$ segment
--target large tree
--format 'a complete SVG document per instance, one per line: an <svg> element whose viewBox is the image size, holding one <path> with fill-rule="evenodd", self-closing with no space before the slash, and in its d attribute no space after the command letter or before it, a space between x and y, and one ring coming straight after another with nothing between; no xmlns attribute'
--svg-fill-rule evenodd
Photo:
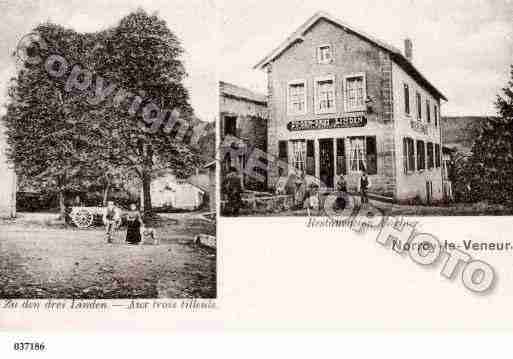
<svg viewBox="0 0 513 359"><path fill-rule="evenodd" d="M154 15L149 15L141 9L122 19L118 26L98 35L99 40L91 55L96 70L119 88L134 95L128 99L131 114L127 114L127 106L102 106L101 127L115 143L109 147L116 152L115 156L121 165L130 167L140 178L143 188L144 210L151 210L150 184L153 172L163 167L172 169L177 176L184 177L191 174L196 166L202 164L197 152L183 142L181 137L176 135L192 120L193 110L189 103L189 94L183 84L186 74L185 69L180 59L183 51L179 40L167 26L165 22ZM161 127L154 128L141 120L146 109L150 108L155 107L155 116L164 119ZM175 124L169 131L162 130L169 120L165 110L175 110L184 122Z"/></svg>
<svg viewBox="0 0 513 359"><path fill-rule="evenodd" d="M42 190L51 189L58 193L61 212L64 212L64 192L77 187L80 181L87 177L87 162L89 155L88 142L85 134L86 126L81 125L84 111L84 100L79 96L69 96L62 88L62 84L51 78L41 63L35 64L24 61L18 63L19 70L16 77L12 79L8 93L9 97L6 114L3 118L6 129L8 147L7 156L14 163L17 174L24 182ZM52 24L42 24L35 29L46 39L47 48L40 48L43 57L49 54L59 54L73 62L78 62L81 56L79 50L83 45L85 39L74 32Z"/></svg>
<svg viewBox="0 0 513 359"><path fill-rule="evenodd" d="M472 149L472 165L474 169L474 176L472 179L472 191L474 196L481 199L511 206L513 205L513 64L510 71L511 77L503 91L503 95L498 95L495 103L497 108L498 116L484 120L480 127L480 130Z"/></svg>

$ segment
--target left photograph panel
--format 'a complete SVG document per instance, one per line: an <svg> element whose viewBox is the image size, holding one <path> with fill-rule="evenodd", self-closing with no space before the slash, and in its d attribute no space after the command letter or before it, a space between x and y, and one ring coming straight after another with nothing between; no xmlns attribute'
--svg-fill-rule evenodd
<svg viewBox="0 0 513 359"><path fill-rule="evenodd" d="M45 6L41 1L2 1L0 9L7 20L3 22L0 48L0 299L141 299L145 298L208 299L218 297L217 282L215 120L218 113L215 55L216 20L213 5L207 1L140 2L136 5L126 2L78 2L57 1Z"/></svg>

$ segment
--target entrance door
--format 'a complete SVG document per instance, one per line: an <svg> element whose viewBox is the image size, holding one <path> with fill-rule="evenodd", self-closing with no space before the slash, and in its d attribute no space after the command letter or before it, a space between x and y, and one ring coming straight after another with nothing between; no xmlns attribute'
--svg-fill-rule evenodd
<svg viewBox="0 0 513 359"><path fill-rule="evenodd" d="M329 138L330 139L323 139L319 140L320 166L320 179L327 187L332 188L334 187L334 152L333 139Z"/></svg>

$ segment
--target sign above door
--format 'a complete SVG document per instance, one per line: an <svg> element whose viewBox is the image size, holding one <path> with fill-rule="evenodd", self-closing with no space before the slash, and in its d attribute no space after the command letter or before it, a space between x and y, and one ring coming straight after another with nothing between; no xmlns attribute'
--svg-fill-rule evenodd
<svg viewBox="0 0 513 359"><path fill-rule="evenodd" d="M356 116L349 116L333 118L308 120L293 121L287 122L287 129L290 131L315 130L326 129L347 128L358 127L364 127L367 123L366 117L362 115Z"/></svg>

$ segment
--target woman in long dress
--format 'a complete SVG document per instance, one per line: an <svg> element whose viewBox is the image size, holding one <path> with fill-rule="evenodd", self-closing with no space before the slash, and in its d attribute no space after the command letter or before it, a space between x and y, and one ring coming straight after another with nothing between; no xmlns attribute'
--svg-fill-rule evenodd
<svg viewBox="0 0 513 359"><path fill-rule="evenodd" d="M132 203L130 206L130 212L127 213L127 227L126 242L130 244L137 244L141 242L140 228L143 223L142 218L140 213L137 209L136 205Z"/></svg>

